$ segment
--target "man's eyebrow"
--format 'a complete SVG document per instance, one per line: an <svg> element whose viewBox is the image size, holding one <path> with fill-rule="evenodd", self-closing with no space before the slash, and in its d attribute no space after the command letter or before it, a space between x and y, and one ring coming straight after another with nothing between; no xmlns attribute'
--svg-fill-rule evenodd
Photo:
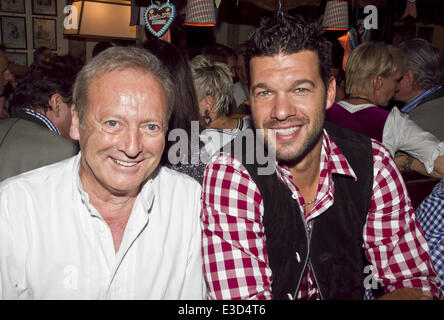
<svg viewBox="0 0 444 320"><path fill-rule="evenodd" d="M264 83L257 83L259 84L255 84L251 89L253 91L257 89L258 88L262 89L266 89L268 88L266 84Z"/></svg>
<svg viewBox="0 0 444 320"><path fill-rule="evenodd" d="M297 81L293 82L292 87L294 87L302 84L306 84L306 83L312 86L312 87L316 87L316 85L312 80L306 79L301 79L299 80L295 80Z"/></svg>
<svg viewBox="0 0 444 320"><path fill-rule="evenodd" d="M312 80L306 79L300 79L293 82L292 87L295 87L299 85L307 83L313 87L316 87L316 85ZM258 88L263 89L268 89L268 86L264 83L257 83L259 84L255 84L252 88L252 92L253 91Z"/></svg>

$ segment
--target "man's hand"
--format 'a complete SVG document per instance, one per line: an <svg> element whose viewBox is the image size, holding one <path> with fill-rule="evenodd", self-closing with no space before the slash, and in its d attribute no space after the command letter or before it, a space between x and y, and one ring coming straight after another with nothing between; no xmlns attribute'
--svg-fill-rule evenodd
<svg viewBox="0 0 444 320"><path fill-rule="evenodd" d="M401 288L389 293L384 295L379 298L378 300L433 300L433 298L429 292L423 292L422 290L413 288Z"/></svg>

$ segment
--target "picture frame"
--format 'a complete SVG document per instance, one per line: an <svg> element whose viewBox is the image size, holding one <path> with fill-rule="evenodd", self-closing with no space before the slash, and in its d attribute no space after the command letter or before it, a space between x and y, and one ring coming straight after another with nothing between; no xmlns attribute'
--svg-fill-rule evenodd
<svg viewBox="0 0 444 320"><path fill-rule="evenodd" d="M57 50L57 42L56 23L56 19L51 19L39 18L33 17L33 24L32 22L33 30L33 45L34 49L41 47L46 47L52 50Z"/></svg>
<svg viewBox="0 0 444 320"><path fill-rule="evenodd" d="M14 13L25 13L25 0L0 0L0 11Z"/></svg>
<svg viewBox="0 0 444 320"><path fill-rule="evenodd" d="M57 1L55 0L32 0L32 14L35 15L44 15L57 16Z"/></svg>
<svg viewBox="0 0 444 320"><path fill-rule="evenodd" d="M19 65L28 66L28 57L27 52L10 52L6 51L5 53L9 61Z"/></svg>
<svg viewBox="0 0 444 320"><path fill-rule="evenodd" d="M25 18L16 16L1 16L1 23L2 41L3 46L7 49L27 49L26 24Z"/></svg>

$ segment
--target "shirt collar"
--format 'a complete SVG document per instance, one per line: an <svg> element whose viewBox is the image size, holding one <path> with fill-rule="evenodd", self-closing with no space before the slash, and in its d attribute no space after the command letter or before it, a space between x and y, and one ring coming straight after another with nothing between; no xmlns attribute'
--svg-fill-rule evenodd
<svg viewBox="0 0 444 320"><path fill-rule="evenodd" d="M357 180L357 177L348 161L337 145L335 143L328 134L324 128L323 133L323 140L321 152L321 157L320 172L326 171L330 174L337 174L350 176ZM291 174L288 167L284 165L280 165L279 162L276 167L277 168L276 172L279 179L282 181L285 175L288 179L292 179Z"/></svg>
<svg viewBox="0 0 444 320"><path fill-rule="evenodd" d="M154 172L152 178L150 177L148 181L144 185L138 195L134 204L134 207L136 207L137 203L140 203L147 214L149 214L154 200L154 182L156 178L159 173L159 169ZM73 168L75 183L80 196L82 202L86 207L89 211L91 215L100 215L96 209L90 204L89 197L88 193L84 191L80 178L79 172L81 157L81 153L80 151L76 157Z"/></svg>
<svg viewBox="0 0 444 320"><path fill-rule="evenodd" d="M44 114L34 110L26 108L23 108L24 112L27 114L35 117L42 121L47 127L50 131L54 132L60 135L60 133L58 129L54 123L47 117Z"/></svg>
<svg viewBox="0 0 444 320"><path fill-rule="evenodd" d="M438 85L434 87L423 91L417 95L406 104L402 107L401 112L405 113L409 113L413 111L426 97L440 89L443 86L439 85Z"/></svg>

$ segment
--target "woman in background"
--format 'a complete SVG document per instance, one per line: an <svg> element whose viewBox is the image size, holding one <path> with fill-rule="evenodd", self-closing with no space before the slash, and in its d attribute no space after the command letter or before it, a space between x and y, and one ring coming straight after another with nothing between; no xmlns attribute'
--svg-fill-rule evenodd
<svg viewBox="0 0 444 320"><path fill-rule="evenodd" d="M176 139L172 141L167 140L165 149L161 163L177 171L182 172L194 178L200 183L202 183L205 164L200 161L200 151L201 145L198 139L198 136L202 129L201 120L198 107L198 103L189 64L185 56L173 45L165 41L157 39L153 39L145 42L143 47L153 54L166 66L170 73L175 89L176 97L174 106L168 126L167 138L172 130L177 129L181 129L187 134L188 140L188 146L186 154L182 151L180 155L176 154L176 149L172 147L179 142L179 136L170 135ZM173 161L169 161L169 157L171 160L179 158L180 162ZM197 138L195 142L191 139L194 134ZM192 146L193 143L198 145Z"/></svg>
<svg viewBox="0 0 444 320"><path fill-rule="evenodd" d="M229 117L229 109L230 103L233 98L232 85L233 87L231 72L226 64L211 60L207 57L203 55L197 55L190 62L194 84L198 98L200 115L203 119L205 129L200 136L201 140L204 144L205 154L208 158L238 135L241 131L252 127L251 116L246 116L238 119Z"/></svg>

